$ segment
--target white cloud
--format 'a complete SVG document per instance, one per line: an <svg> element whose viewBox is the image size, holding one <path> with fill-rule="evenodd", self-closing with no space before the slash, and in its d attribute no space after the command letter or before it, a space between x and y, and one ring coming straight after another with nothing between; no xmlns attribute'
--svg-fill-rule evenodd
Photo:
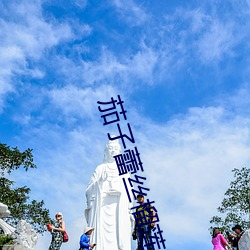
<svg viewBox="0 0 250 250"><path fill-rule="evenodd" d="M16 74L21 75L30 75L35 78L40 78L44 76L44 72L35 66L30 66L28 60L32 59L34 64L40 58L44 55L46 49L50 48L58 44L60 42L72 38L73 34L69 25L53 23L53 21L48 22L42 15L42 10L39 1L31 3L23 1L14 4L11 2L1 7L4 14L5 13L11 13L10 17L0 19L1 30L0 35L1 42L0 49L0 68L1 66L0 77L1 86L0 93L1 97L10 91L14 91L15 89L12 79ZM2 109L3 101L0 105Z"/></svg>
<svg viewBox="0 0 250 250"><path fill-rule="evenodd" d="M237 41L237 39L234 35L234 29L232 25L230 24L224 24L220 22L217 20L213 21L204 34L202 34L197 43L198 49L198 51L201 57L201 60L205 63L209 63L214 61L219 61L226 56L231 56L233 51L234 50L232 50L235 45Z"/></svg>
<svg viewBox="0 0 250 250"><path fill-rule="evenodd" d="M83 69L84 79L87 84L91 84L100 82L111 81L113 82L116 76L122 74L127 71L126 70L126 65L125 65L118 61L116 57L109 51L107 49L103 48L99 60L95 62L88 62L84 61L82 62L83 66Z"/></svg>
<svg viewBox="0 0 250 250"><path fill-rule="evenodd" d="M220 204L224 193L233 177L231 170L234 168L240 168L244 166L248 166L250 159L249 155L250 149L249 141L250 133L249 127L250 121L242 117L232 118L228 119L227 111L219 107L210 107L206 108L198 108L190 109L189 113L183 116L170 121L164 125L158 125L143 121L142 131L138 131L134 135L138 144L138 149L141 154L141 159L144 164L145 175L147 176L147 181L144 186L151 189L150 198L154 200L159 209L160 224L170 245L175 245L180 236L184 242L192 241L193 242L203 240L209 238L208 228L210 227L209 221L211 217L217 213L216 209ZM196 234L193 233L189 228L195 228ZM167 238L171 231L171 239ZM138 126L138 119L134 123Z"/></svg>
<svg viewBox="0 0 250 250"><path fill-rule="evenodd" d="M12 19L8 20L1 19L1 28L2 47L9 46L13 46L17 47L22 51L24 55L28 57L37 58L41 56L45 49L53 46L57 44L62 40L71 38L73 35L70 27L66 24L56 24L51 20L50 22L46 21L42 15L42 10L40 4L35 3L29 4L22 2L14 6L9 5L9 11L13 12L12 13Z"/></svg>
<svg viewBox="0 0 250 250"><path fill-rule="evenodd" d="M66 116L75 117L83 117L87 118L93 117L97 110L98 104L97 106L97 101L109 100L111 96L114 96L116 91L112 86L108 85L102 85L95 89L89 87L85 88L76 87L72 85L69 85L61 89L54 89L49 92L48 95L51 100L53 106L60 109Z"/></svg>
<svg viewBox="0 0 250 250"><path fill-rule="evenodd" d="M149 84L153 82L154 76L154 70L158 62L158 53L152 49L148 47L142 42L141 45L141 49L134 54L129 56L125 55L119 58L117 57L110 51L103 47L100 57L97 61L93 62L82 62L83 66L83 70L82 72L85 83L89 84L110 82L127 88L132 85L134 86L135 81L141 80Z"/></svg>
<svg viewBox="0 0 250 250"><path fill-rule="evenodd" d="M142 49L135 54L128 63L128 76L132 75L131 76L131 79L135 78L144 80L146 82L150 84L154 83L154 71L157 66L159 62L159 54L151 48L148 47L144 44L142 44Z"/></svg>
<svg viewBox="0 0 250 250"><path fill-rule="evenodd" d="M159 213L160 225L170 248L176 245L180 236L184 245L190 241L210 246L210 236L208 231L210 218L217 213L216 209L220 204L224 193L232 180L232 169L247 166L250 159L249 130L250 120L244 117L228 115L229 110L219 106L215 107L191 108L187 114L174 117L165 124L156 124L142 117L138 114L130 114L129 119L145 171L142 175L148 177L143 186L150 188L149 198L154 200ZM88 125L80 123L71 130L66 131L59 126L48 124L36 129L30 128L25 136L21 136L34 151L39 167L27 175L20 175L16 177L17 182L31 185L32 191L39 199L45 199L46 207L50 208L52 214L61 209L64 214L71 240L62 249L76 248L84 226L85 190L88 181L96 166L102 162L104 146L107 140L106 129L101 122L92 120ZM54 105L58 105L64 112L78 115L77 108L85 115L97 106L96 102L89 106L87 96L97 101L98 97L103 98L104 87L95 92L91 93L89 89L84 90L70 86L53 93ZM37 250L43 249L45 245L49 245L50 237L40 237ZM193 234L190 228L195 228L197 234ZM107 101L106 97L101 101ZM84 102L79 102L82 98Z"/></svg>
<svg viewBox="0 0 250 250"><path fill-rule="evenodd" d="M191 19L191 31L195 33L198 32L200 32L209 21L210 23L211 17L209 15L205 15L205 13L201 10L203 9L195 9L192 11L190 11L185 14Z"/></svg>
<svg viewBox="0 0 250 250"><path fill-rule="evenodd" d="M243 83L242 86L235 91L234 95L230 96L231 97L226 98L226 100L227 106L234 110L236 113L241 114L249 114L249 109L248 109L250 102L250 92L249 83ZM225 100L225 98L222 97L219 102L224 104Z"/></svg>
<svg viewBox="0 0 250 250"><path fill-rule="evenodd" d="M147 21L148 17L147 13L143 10L143 8L138 5L132 0L126 0L128 1L120 0L113 0L113 4L114 4L121 17L132 26L137 26L141 25Z"/></svg>
<svg viewBox="0 0 250 250"><path fill-rule="evenodd" d="M181 63L181 66L186 65L190 60L192 61L197 59L203 63L212 65L223 60L234 56L236 47L242 40L244 32L236 29L240 25L234 17L229 19L215 11L211 11L201 6L198 8L188 9L178 8L174 14L165 17L165 22L160 23L161 32L160 32L162 40L162 48L166 47L171 55L175 58L174 65L178 66L176 61ZM165 41L165 46L163 41Z"/></svg>
<svg viewBox="0 0 250 250"><path fill-rule="evenodd" d="M74 4L80 8L83 9L85 8L87 4L87 0L74 0Z"/></svg>

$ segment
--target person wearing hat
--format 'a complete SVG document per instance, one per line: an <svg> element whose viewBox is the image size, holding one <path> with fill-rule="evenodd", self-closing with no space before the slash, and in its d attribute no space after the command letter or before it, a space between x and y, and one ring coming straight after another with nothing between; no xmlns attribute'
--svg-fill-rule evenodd
<svg viewBox="0 0 250 250"><path fill-rule="evenodd" d="M96 244L94 243L95 244L90 244L90 236L92 232L95 229L92 227L86 227L83 234L80 238L80 249L78 250L87 250L92 249L94 248Z"/></svg>
<svg viewBox="0 0 250 250"><path fill-rule="evenodd" d="M244 232L241 226L237 224L238 225L235 225L232 229L236 234L237 235L231 234L229 235L232 236L234 239L233 243L236 248L235 249L239 250L239 248L238 243L240 239Z"/></svg>
<svg viewBox="0 0 250 250"><path fill-rule="evenodd" d="M57 212L55 216L56 220L56 222L54 226L52 224L48 230L51 232L52 236L52 240L50 245L49 250L60 250L61 244L62 246L63 238L63 234L62 234L65 230L66 229L65 224L66 223L62 220L63 216L61 212Z"/></svg>

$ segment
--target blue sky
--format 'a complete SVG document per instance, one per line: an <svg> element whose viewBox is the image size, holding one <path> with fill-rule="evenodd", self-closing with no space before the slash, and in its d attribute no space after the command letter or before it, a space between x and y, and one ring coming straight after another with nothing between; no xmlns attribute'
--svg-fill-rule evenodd
<svg viewBox="0 0 250 250"><path fill-rule="evenodd" d="M11 146L17 146L21 149L32 148L38 168L27 173L20 170L12 174L17 186L26 185L32 189L31 198L44 200L52 215L59 210L63 212L70 240L62 249L77 249L79 238L84 228L85 188L96 166L102 162L104 146L107 141L107 132L116 133L115 126L103 126L96 101L107 101L120 95L123 100L127 114L144 167L150 189L150 196L155 200L168 250L211 249L210 236L208 231L210 218L214 215L232 178L231 169L248 166L250 158L249 132L250 118L249 106L250 100L249 73L250 0L226 1L219 0L201 1L153 1L117 0L103 1L73 0L69 2L64 0L16 1L0 1L0 141ZM37 250L47 249L51 236L46 232L38 241Z"/></svg>

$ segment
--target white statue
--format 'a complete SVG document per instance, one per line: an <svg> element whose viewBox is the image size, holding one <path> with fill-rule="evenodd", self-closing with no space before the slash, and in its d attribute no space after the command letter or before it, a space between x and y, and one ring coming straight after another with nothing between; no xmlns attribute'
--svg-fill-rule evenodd
<svg viewBox="0 0 250 250"><path fill-rule="evenodd" d="M118 140L108 141L105 149L104 156L104 163L98 166L92 176L86 189L87 207L85 211L85 215L88 226L95 228L91 236L91 242L96 243L95 250L102 250L106 249L115 250L131 250L131 231L133 223L133 217L130 210L132 203L129 203L128 197L123 182L122 178L128 179L131 176L129 174L119 175L116 163L113 156L121 154L122 150Z"/></svg>
<svg viewBox="0 0 250 250"><path fill-rule="evenodd" d="M14 235L16 244L21 245L27 250L34 250L38 239L38 237L34 229L32 229L31 225L24 220L20 220L17 225L16 230Z"/></svg>
<svg viewBox="0 0 250 250"><path fill-rule="evenodd" d="M250 250L250 229L249 229L245 231L241 237L238 243L239 249L240 250Z"/></svg>
<svg viewBox="0 0 250 250"><path fill-rule="evenodd" d="M36 233L32 228L30 224L23 220L19 221L16 228L15 228L11 226L1 219L2 218L8 217L10 215L10 211L8 210L8 206L2 203L0 203L0 228L2 228L4 232L4 234L13 236L15 240L15 245L18 245L20 249L30 250L34 250L38 237Z"/></svg>
<svg viewBox="0 0 250 250"><path fill-rule="evenodd" d="M0 218L4 218L9 216L10 215L10 211L8 210L8 206L0 202Z"/></svg>
<svg viewBox="0 0 250 250"><path fill-rule="evenodd" d="M8 206L0 202L0 227L4 232L4 234L9 235L11 235L15 230L15 228L6 223L2 218L8 217L10 215L10 211L8 210Z"/></svg>

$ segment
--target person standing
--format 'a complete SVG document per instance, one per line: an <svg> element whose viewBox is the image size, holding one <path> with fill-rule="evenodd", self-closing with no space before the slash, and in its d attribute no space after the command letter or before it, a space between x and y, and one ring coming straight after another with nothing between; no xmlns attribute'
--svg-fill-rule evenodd
<svg viewBox="0 0 250 250"><path fill-rule="evenodd" d="M137 238L138 247L137 250L143 250L144 248L143 243L144 245L144 238L146 239L146 243L148 243L149 245L147 249L154 249L150 244L150 240L151 232L155 225L154 219L151 219L155 217L155 212L152 207L151 204L145 204L144 201L144 197L142 194L138 194L137 197L137 201L140 205L136 210L137 220L135 220L134 226L134 230L132 234L132 236ZM138 219L141 218L143 219Z"/></svg>
<svg viewBox="0 0 250 250"><path fill-rule="evenodd" d="M229 249L233 249L232 248L228 242L226 240L218 227L215 227L213 230L212 241L213 247L214 245L213 250L223 250L227 249L225 247L226 245Z"/></svg>
<svg viewBox="0 0 250 250"><path fill-rule="evenodd" d="M93 249L95 247L96 243L92 244L90 244L90 236L92 232L95 229L92 227L86 227L86 230L85 228L84 232L80 238L80 249L78 250L86 250Z"/></svg>
<svg viewBox="0 0 250 250"><path fill-rule="evenodd" d="M57 212L55 216L56 220L56 222L54 226L52 224L51 228L50 233L51 231L52 237L51 243L49 249L50 250L60 250L61 244L62 246L63 238L63 234L62 234L66 229L65 222L62 220L63 216L61 212Z"/></svg>
<svg viewBox="0 0 250 250"><path fill-rule="evenodd" d="M239 250L239 248L238 243L240 239L244 232L240 225L235 225L232 229L236 234L237 235L232 234L230 235L234 238L234 242L233 240L235 246L237 250Z"/></svg>

